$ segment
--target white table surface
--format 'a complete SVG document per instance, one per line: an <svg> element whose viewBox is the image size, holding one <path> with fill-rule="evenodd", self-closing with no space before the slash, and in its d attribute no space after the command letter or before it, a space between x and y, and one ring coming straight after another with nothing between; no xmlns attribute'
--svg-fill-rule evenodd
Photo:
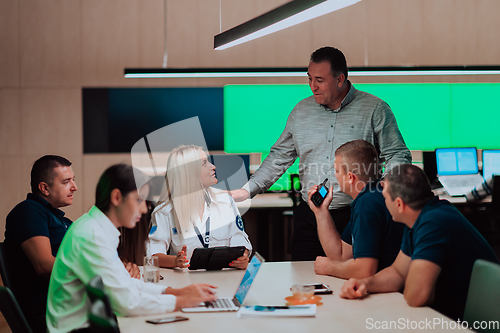
<svg viewBox="0 0 500 333"><path fill-rule="evenodd" d="M243 305L285 305L285 297L292 295L289 289L293 284L318 283L325 283L334 291L333 295L321 295L323 304L317 308L316 318L237 318L236 312L206 313L193 313L187 314L180 312L162 315L118 318L120 329L122 333L135 332L239 332L343 332L388 331L380 329L367 329L378 322L380 326L385 322L394 321L393 325L423 325L427 322L441 322L432 329L421 329L417 331L451 331L442 328L448 327L443 322L454 324L451 320L428 307L410 308L400 293L374 294L362 300L351 300L341 299L338 295L344 280L332 277L315 275L312 262L274 262L263 264L245 300ZM222 297L232 297L243 276L244 271L235 270L219 271L197 271L161 269L161 273L165 278L161 283L176 288L195 283L205 282L218 286L218 295ZM146 319L175 315L189 317L187 321L156 325L144 323ZM409 328L390 330L394 332L405 331L416 331Z"/></svg>

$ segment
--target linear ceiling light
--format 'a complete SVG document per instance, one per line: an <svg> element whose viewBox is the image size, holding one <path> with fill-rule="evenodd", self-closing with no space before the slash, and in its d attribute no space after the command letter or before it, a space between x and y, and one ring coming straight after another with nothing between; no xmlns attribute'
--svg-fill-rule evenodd
<svg viewBox="0 0 500 333"><path fill-rule="evenodd" d="M139 69L135 68L125 69L125 78L186 78L247 77L307 77L307 67L299 67L297 68L151 68ZM355 77L356 76L364 77L375 76L421 76L444 75L500 75L500 66L442 66L436 67L429 66L425 67L349 67L349 76Z"/></svg>
<svg viewBox="0 0 500 333"><path fill-rule="evenodd" d="M306 21L340 9L351 5L361 0L293 0L283 5L253 19L221 33L214 37L214 50L220 50L225 49L275 32Z"/></svg>

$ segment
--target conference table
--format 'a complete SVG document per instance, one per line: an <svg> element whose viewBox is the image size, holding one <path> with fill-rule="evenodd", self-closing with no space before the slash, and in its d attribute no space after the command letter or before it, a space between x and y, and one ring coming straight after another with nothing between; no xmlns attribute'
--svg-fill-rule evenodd
<svg viewBox="0 0 500 333"><path fill-rule="evenodd" d="M389 331L383 326L392 327L391 331L417 330L422 331L450 331L457 323L428 307L414 308L408 306L401 293L372 294L362 300L347 300L339 297L339 291L345 280L327 276L316 275L314 271L314 262L265 262L255 278L243 305L286 305L285 297L291 296L290 288L293 284L326 283L333 291L333 295L321 295L323 305L318 306L316 317L304 318L285 317L281 318L264 317L238 318L236 312L200 313L187 313L177 312L168 314L136 317L119 317L118 321L121 333L154 332L219 332L243 333L248 332L337 332ZM161 269L161 274L165 278L159 283L178 288L194 283L209 283L218 287L217 294L222 297L233 297L245 271L237 270L207 271L190 271L186 269ZM188 317L188 321L154 325L146 323L146 319L166 317L177 315Z"/></svg>

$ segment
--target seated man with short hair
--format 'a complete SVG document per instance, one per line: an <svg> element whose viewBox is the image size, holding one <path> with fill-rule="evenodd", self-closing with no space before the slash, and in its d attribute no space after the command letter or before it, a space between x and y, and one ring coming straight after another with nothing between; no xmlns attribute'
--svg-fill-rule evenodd
<svg viewBox="0 0 500 333"><path fill-rule="evenodd" d="M403 290L405 299L410 306L430 306L455 320L463 316L473 266L477 258L499 263L492 249L486 241L461 213L447 201L434 196L424 172L418 167L411 165L401 165L390 170L383 180L383 193L387 207L394 220L406 224L401 250L393 264L372 277L360 280L352 279L344 283L339 296L346 298L361 298L369 293L392 292Z"/></svg>
<svg viewBox="0 0 500 333"><path fill-rule="evenodd" d="M65 213L60 208L71 205L73 201L73 194L77 189L75 182L75 176L71 167L71 162L63 157L52 155L47 155L38 159L33 165L31 172L31 185L32 193L28 194L26 200L15 206L6 218L5 243L5 249L9 274L13 276L12 281L12 290L32 329L36 332L45 332L45 312L49 280L57 252L68 227L71 225L72 221L65 217Z"/></svg>
<svg viewBox="0 0 500 333"><path fill-rule="evenodd" d="M309 191L309 206L316 216L319 239L327 257L317 257L315 264L315 273L323 275L330 275L342 278L363 278L374 275L378 271L392 264L400 250L404 224L394 223L385 205L377 177L379 168L376 148L370 143L363 140L353 140L342 145L336 150L334 164L336 177L341 191L351 196L354 200L351 204L351 218L341 237L328 211L328 206L332 199L332 187L320 208L315 206L311 201L311 197L316 191L318 186L313 186Z"/></svg>

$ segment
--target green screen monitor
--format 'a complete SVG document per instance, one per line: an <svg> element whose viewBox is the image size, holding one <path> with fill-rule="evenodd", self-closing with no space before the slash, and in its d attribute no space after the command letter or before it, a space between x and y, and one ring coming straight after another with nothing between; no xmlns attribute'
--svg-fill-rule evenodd
<svg viewBox="0 0 500 333"><path fill-rule="evenodd" d="M460 147L476 147L480 149L500 149L500 131L497 127L500 121L500 83L385 83L383 84L354 84L357 89L373 94L388 103L395 115L400 130L407 145L410 150L433 150L437 148ZM262 153L265 157L282 132L291 111L298 102L312 94L308 84L294 85L282 84L284 85L228 85L224 87L224 150L228 153ZM275 185L279 188L283 187L283 182L290 177L285 174ZM297 174L298 168L295 163L292 172Z"/></svg>

